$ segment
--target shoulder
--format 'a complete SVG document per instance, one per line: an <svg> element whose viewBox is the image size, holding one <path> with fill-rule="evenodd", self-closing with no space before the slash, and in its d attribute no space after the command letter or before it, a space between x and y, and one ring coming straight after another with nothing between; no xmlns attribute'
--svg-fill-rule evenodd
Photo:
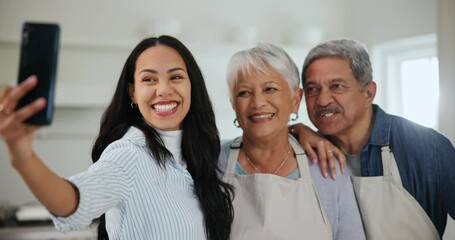
<svg viewBox="0 0 455 240"><path fill-rule="evenodd" d="M387 113L378 106L373 104L373 108L375 113L375 126L373 129L373 135L378 135L380 132L389 131L391 141L399 141L408 144L413 144L419 142L429 144L435 143L442 144L446 144L451 142L446 137L432 128L426 127L403 117Z"/></svg>
<svg viewBox="0 0 455 240"><path fill-rule="evenodd" d="M125 133L123 137L109 144L103 152L98 162L108 162L117 164L122 166L127 165L134 163L133 159L139 159L143 158L147 159L151 157L150 156L148 148L146 144L145 136L142 131L136 128L132 127Z"/></svg>
<svg viewBox="0 0 455 240"><path fill-rule="evenodd" d="M108 145L108 146L105 150L105 152L111 151L115 149L128 147L127 148L136 146L139 147L143 147L147 146L145 137L144 133L140 130L134 127L131 127L124 135L123 137L115 141Z"/></svg>
<svg viewBox="0 0 455 240"><path fill-rule="evenodd" d="M408 143L412 143L418 141L423 143L440 145L438 144L451 144L447 137L435 130L435 129L423 126L403 117L393 115L389 115L392 124L391 125L392 138L397 137L405 141L409 140Z"/></svg>
<svg viewBox="0 0 455 240"><path fill-rule="evenodd" d="M218 160L219 177L221 178L224 174L226 172L227 164L228 159L230 150L230 144L236 139L232 139L230 140L222 140L221 143L221 147L220 154Z"/></svg>

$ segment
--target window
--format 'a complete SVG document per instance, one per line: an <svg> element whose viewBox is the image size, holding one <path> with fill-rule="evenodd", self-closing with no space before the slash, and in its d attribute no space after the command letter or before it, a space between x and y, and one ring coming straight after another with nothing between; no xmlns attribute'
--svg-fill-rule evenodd
<svg viewBox="0 0 455 240"><path fill-rule="evenodd" d="M433 128L437 128L439 91L438 66L438 59L435 57L430 57L428 58L423 58L406 60L401 63L400 70L400 76L402 87L403 116L426 126Z"/></svg>
<svg viewBox="0 0 455 240"><path fill-rule="evenodd" d="M436 39L434 35L424 36L400 40L379 45L373 48L373 56L374 78L378 85L378 90L375 102L382 106L387 112L404 117L425 126L437 129L438 123L439 78Z"/></svg>

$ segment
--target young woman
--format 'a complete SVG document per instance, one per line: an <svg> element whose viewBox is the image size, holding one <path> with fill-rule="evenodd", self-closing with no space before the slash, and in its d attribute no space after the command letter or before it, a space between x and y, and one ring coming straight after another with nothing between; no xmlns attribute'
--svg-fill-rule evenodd
<svg viewBox="0 0 455 240"><path fill-rule="evenodd" d="M175 38L168 36L144 39L134 49L126 61L113 97L102 119L99 134L93 147L92 158L94 163L89 169L68 179L64 179L53 173L35 153L32 146L34 132L40 127L23 124L25 120L43 108L46 103L42 98L16 111L17 101L34 87L39 79L32 77L15 88L7 87L2 90L0 96L0 133L8 147L11 163L20 174L40 202L54 215L53 220L58 230L65 232L85 228L96 218L102 215L98 237L114 239L228 239L233 215L231 201L233 197L231 187L217 178L216 169L220 146L219 139L211 104L200 69L189 50Z"/></svg>

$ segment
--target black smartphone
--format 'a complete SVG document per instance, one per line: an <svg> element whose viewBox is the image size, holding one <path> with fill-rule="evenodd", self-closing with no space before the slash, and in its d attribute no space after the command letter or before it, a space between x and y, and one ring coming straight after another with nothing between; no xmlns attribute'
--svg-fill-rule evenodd
<svg viewBox="0 0 455 240"><path fill-rule="evenodd" d="M31 125L50 125L53 117L55 88L56 82L57 61L59 48L60 28L58 24L52 23L41 23L25 22L22 27L18 83L20 83L32 75L36 75L38 79L38 85L18 102L17 110L18 109L28 104L41 97L45 98L47 102L46 108L29 118L25 122Z"/></svg>

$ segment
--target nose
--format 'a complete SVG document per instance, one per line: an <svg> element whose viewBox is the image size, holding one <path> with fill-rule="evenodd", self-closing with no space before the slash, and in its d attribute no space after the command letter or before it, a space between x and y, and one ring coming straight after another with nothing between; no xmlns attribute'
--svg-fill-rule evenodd
<svg viewBox="0 0 455 240"><path fill-rule="evenodd" d="M322 90L319 94L317 98L317 104L321 106L326 106L333 102L333 97L331 91L327 90Z"/></svg>
<svg viewBox="0 0 455 240"><path fill-rule="evenodd" d="M173 93L173 89L169 81L159 81L159 83L157 87L157 95L163 97L165 97L171 95Z"/></svg>
<svg viewBox="0 0 455 240"><path fill-rule="evenodd" d="M252 106L258 108L259 108L265 105L266 103L266 99L263 93L261 92L257 92L253 94L252 99Z"/></svg>

